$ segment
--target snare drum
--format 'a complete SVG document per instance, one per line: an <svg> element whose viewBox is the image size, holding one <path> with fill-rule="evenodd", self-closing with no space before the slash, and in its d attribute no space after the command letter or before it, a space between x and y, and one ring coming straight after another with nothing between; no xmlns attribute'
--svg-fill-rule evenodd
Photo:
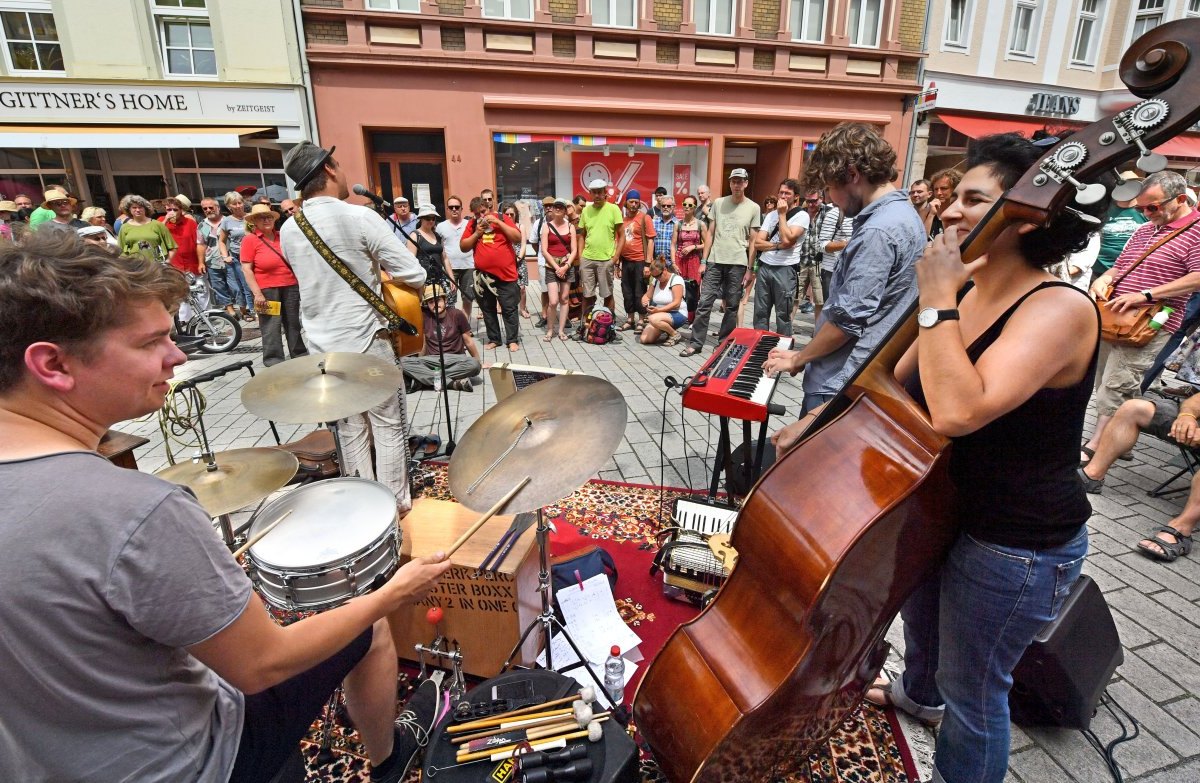
<svg viewBox="0 0 1200 783"><path fill-rule="evenodd" d="M249 549L247 557L254 586L269 604L283 610L317 610L333 607L375 588L377 578L386 581L399 567L401 539L395 495L383 483L353 477L331 479L300 487L266 505L250 524L250 536L291 512L281 524Z"/></svg>

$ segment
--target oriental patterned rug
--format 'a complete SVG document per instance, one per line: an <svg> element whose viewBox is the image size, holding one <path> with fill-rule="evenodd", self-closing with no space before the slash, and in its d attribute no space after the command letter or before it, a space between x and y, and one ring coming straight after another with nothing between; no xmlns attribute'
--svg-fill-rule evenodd
<svg viewBox="0 0 1200 783"><path fill-rule="evenodd" d="M691 606L663 597L660 579L649 576L656 531L668 520L674 499L691 493L677 490L593 480L568 498L544 510L556 528L551 538L553 555L573 551L588 543L599 544L614 557L619 574L615 590L617 609L643 640L640 649L647 659L637 671L640 675L676 626L697 614ZM848 718L824 746L800 765L802 772L787 779L785 783L914 783L919 779L910 753L893 712L866 705ZM302 746L308 769L307 783L326 783L369 780L367 764L354 732L339 719L331 733L331 753L325 755L325 764L316 764L322 723L316 722ZM445 465L425 463L432 486L424 491L427 496L452 501L447 485ZM649 757L641 765L643 783L661 783L665 780ZM629 694L636 690L636 676L626 689ZM409 782L421 780L415 772Z"/></svg>

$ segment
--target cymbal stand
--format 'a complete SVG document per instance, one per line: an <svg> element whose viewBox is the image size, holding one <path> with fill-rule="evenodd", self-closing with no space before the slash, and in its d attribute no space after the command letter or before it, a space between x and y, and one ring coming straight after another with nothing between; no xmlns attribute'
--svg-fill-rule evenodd
<svg viewBox="0 0 1200 783"><path fill-rule="evenodd" d="M540 507L537 512L536 542L538 547L540 568L538 582L538 589L541 594L541 613L524 630L502 667L501 672L508 671L529 635L537 628L541 628L541 637L546 657L545 669L555 670L551 645L551 637L556 628L559 635L566 640L584 668L595 683L604 693L608 692L602 680L593 669L588 660L571 636L565 625L553 611L553 595L549 559L549 536L550 526L544 515Z"/></svg>
<svg viewBox="0 0 1200 783"><path fill-rule="evenodd" d="M333 437L335 445L335 454L340 476L345 477L349 476L346 472L348 464L345 459L341 438L337 421L331 421L325 423ZM354 475L358 475L357 470Z"/></svg>

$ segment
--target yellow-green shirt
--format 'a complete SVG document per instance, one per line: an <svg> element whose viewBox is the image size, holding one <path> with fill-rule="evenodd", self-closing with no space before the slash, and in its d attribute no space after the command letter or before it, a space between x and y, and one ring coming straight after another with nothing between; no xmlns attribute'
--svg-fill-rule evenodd
<svg viewBox="0 0 1200 783"><path fill-rule="evenodd" d="M585 259L605 261L613 259L616 249L616 232L623 229L623 217L620 209L610 202L606 202L602 207L598 208L593 204L589 204L580 212L579 225L586 233L581 257Z"/></svg>

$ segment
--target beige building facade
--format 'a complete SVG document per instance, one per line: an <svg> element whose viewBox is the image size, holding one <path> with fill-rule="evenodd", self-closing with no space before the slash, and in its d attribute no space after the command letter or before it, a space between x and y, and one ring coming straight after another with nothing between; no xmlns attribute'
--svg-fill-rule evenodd
<svg viewBox="0 0 1200 783"><path fill-rule="evenodd" d="M923 76L925 91L919 110L912 179L961 162L968 139L989 133L1015 131L1028 135L1040 129L1051 131L1083 126L1138 101L1121 83L1117 69L1122 55L1141 34L1169 21L1200 16L1200 0L931 0L927 38L928 57ZM1186 133L1160 148L1175 169L1187 169L1200 164L1200 139Z"/></svg>
<svg viewBox="0 0 1200 783"><path fill-rule="evenodd" d="M84 201L112 208L128 192L154 199L181 192L197 202L202 195L219 195L237 187L258 187L278 199L286 192L281 157L290 145L313 136L314 128L300 37L298 6L289 0L0 0L0 199L23 193L38 196L48 185L63 184Z"/></svg>

